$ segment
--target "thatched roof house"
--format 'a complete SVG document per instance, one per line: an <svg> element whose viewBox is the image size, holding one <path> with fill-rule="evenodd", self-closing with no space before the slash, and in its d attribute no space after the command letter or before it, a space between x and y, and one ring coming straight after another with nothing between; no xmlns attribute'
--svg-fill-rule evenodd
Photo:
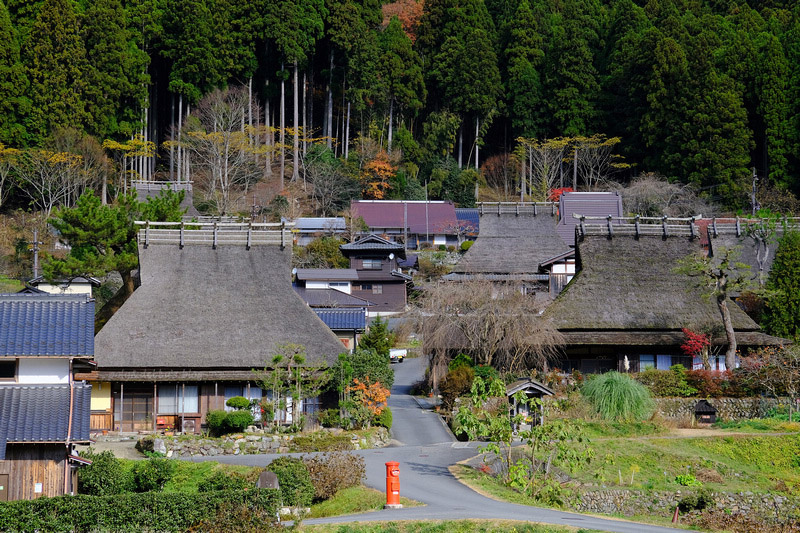
<svg viewBox="0 0 800 533"><path fill-rule="evenodd" d="M284 343L302 344L306 350L306 367L328 367L344 348L336 336L294 291L291 284L291 247L272 244L235 245L188 244L191 230L186 230L186 246L179 246L177 239L172 243L139 245L141 285L97 335L95 341L97 372L93 377L102 382L113 382L112 396L123 403L132 393L149 394L141 409L153 411L151 403L157 387L156 415L177 415L176 399L167 412L159 409L163 388L170 401L178 394L175 384L191 386L192 399L182 415L200 420L208 409L223 405L222 390L225 397L252 391L253 369L264 369ZM135 416L126 421L125 430L152 429L135 427Z"/></svg>
<svg viewBox="0 0 800 533"><path fill-rule="evenodd" d="M636 235L623 232L618 227L611 236L601 226L593 227L587 225L584 233L578 232L576 247L578 272L566 288L545 312L566 339L566 356L563 366L588 371L622 368L625 356L634 371L640 366L668 367L681 362L691 367L693 361L681 355L680 346L684 341L683 328L714 333L712 343L720 347L726 343L719 311L714 301L702 297L689 277L675 272L679 259L702 250L700 239L684 231L665 236L659 234L660 226ZM731 301L729 307L738 343L743 347L779 343L783 340L760 333L758 325Z"/></svg>
<svg viewBox="0 0 800 533"><path fill-rule="evenodd" d="M481 210L479 237L452 271L458 274L529 274L538 272L541 263L570 249L556 231L558 220L555 204L524 205L516 206L496 204Z"/></svg>

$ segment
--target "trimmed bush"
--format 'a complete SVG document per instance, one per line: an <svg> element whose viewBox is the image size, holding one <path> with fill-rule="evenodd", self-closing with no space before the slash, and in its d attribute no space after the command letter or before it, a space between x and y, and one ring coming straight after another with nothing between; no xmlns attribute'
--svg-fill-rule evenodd
<svg viewBox="0 0 800 533"><path fill-rule="evenodd" d="M226 433L245 431L246 428L254 423L254 415L248 410L238 410L236 411L228 412L224 422L224 426Z"/></svg>
<svg viewBox="0 0 800 533"><path fill-rule="evenodd" d="M342 489L360 485L365 475L365 461L363 457L348 452L332 452L319 455L305 457L303 460L308 470L314 489L314 499L318 501L328 499Z"/></svg>
<svg viewBox="0 0 800 533"><path fill-rule="evenodd" d="M175 472L176 466L173 460L162 458L151 458L146 460L136 462L132 470L133 488L135 492L141 492L161 491L167 482L171 480Z"/></svg>
<svg viewBox="0 0 800 533"><path fill-rule="evenodd" d="M250 407L250 402L247 398L240 396L234 396L226 401L226 406L230 407L237 410L248 410Z"/></svg>
<svg viewBox="0 0 800 533"><path fill-rule="evenodd" d="M463 353L460 353L448 363L448 370L451 371L461 367L473 368L474 364L471 357Z"/></svg>
<svg viewBox="0 0 800 533"><path fill-rule="evenodd" d="M248 489L252 484L243 475L233 472L216 471L198 485L198 492L206 492L224 490L241 490Z"/></svg>
<svg viewBox="0 0 800 533"><path fill-rule="evenodd" d="M646 419L651 415L654 408L654 403L647 388L629 376L615 371L591 377L582 387L581 392L600 416L606 420L622 422L631 422Z"/></svg>
<svg viewBox="0 0 800 533"><path fill-rule="evenodd" d="M449 371L440 385L440 391L444 405L449 411L454 405L455 399L469 393L475 376L475 372L473 368L466 366L459 366Z"/></svg>
<svg viewBox="0 0 800 533"><path fill-rule="evenodd" d="M210 432L214 435L222 435L224 432L224 423L227 416L227 412L223 410L210 410L206 415L206 422Z"/></svg>
<svg viewBox="0 0 800 533"><path fill-rule="evenodd" d="M383 427L387 429L391 429L393 418L392 412L390 408L386 405L379 414L375 416L374 421L374 425Z"/></svg>
<svg viewBox="0 0 800 533"><path fill-rule="evenodd" d="M635 379L647 387L655 397L689 397L697 393L697 389L689 385L687 379L687 369L682 365L678 364L670 367L670 370L658 370L654 368L649 368L639 373Z"/></svg>
<svg viewBox="0 0 800 533"><path fill-rule="evenodd" d="M71 531L77 533L86 533L99 530L117 532L166 531L173 532L184 531L203 521L211 520L226 506L245 506L250 509L258 510L269 516L275 516L280 503L280 492L274 489L254 489L246 491L221 491L201 493L129 493L110 496L96 496L82 495L7 502L0 502L0 523L3 531L33 531L50 532Z"/></svg>
<svg viewBox="0 0 800 533"><path fill-rule="evenodd" d="M342 427L342 421L339 409L331 408L318 412L317 419L321 426L328 428L337 427Z"/></svg>
<svg viewBox="0 0 800 533"><path fill-rule="evenodd" d="M461 243L460 248L461 251L464 252L468 251L474 243L474 241L472 241L468 240Z"/></svg>
<svg viewBox="0 0 800 533"><path fill-rule="evenodd" d="M474 367L474 373L475 377L479 377L486 382L488 382L494 379L499 379L499 373L494 367L485 365L478 365Z"/></svg>
<svg viewBox="0 0 800 533"><path fill-rule="evenodd" d="M127 476L121 463L110 450L100 453L96 453L90 448L80 455L93 463L82 467L78 471L78 493L97 496L115 495L126 491L129 486L129 476Z"/></svg>
<svg viewBox="0 0 800 533"><path fill-rule="evenodd" d="M310 477L309 470L303 461L297 458L291 457L280 457L269 464L267 469L276 474L279 483L282 496L283 505L288 506L306 507L310 505L315 493L315 489Z"/></svg>

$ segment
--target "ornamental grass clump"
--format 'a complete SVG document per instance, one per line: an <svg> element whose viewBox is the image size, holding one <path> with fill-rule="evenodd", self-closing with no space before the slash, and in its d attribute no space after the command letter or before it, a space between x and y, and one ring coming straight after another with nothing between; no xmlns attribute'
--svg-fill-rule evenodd
<svg viewBox="0 0 800 533"><path fill-rule="evenodd" d="M629 376L615 371L611 371L594 377L588 380L581 389L581 393L604 420L620 422L633 422L647 419L652 413L655 406L648 389Z"/></svg>

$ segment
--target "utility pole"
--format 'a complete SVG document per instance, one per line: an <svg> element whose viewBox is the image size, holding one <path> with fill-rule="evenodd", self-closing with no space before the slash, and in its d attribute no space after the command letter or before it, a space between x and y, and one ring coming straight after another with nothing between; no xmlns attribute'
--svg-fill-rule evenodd
<svg viewBox="0 0 800 533"><path fill-rule="evenodd" d="M33 257L34 261L33 266L33 278L37 278L39 269L39 246L45 243L38 240L38 230L34 229L33 241L28 243L28 244L32 245Z"/></svg>

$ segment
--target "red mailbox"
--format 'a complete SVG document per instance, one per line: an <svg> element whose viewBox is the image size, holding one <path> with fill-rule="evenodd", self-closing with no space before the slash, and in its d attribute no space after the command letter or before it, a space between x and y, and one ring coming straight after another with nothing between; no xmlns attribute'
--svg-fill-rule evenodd
<svg viewBox="0 0 800 533"><path fill-rule="evenodd" d="M399 463L394 461L385 462L386 468L386 503L385 508L402 508L399 498L400 498Z"/></svg>

